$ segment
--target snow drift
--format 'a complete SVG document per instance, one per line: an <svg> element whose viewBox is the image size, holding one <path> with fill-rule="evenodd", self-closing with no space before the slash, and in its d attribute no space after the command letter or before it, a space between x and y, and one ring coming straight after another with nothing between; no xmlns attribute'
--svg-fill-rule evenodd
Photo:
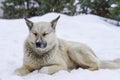
<svg viewBox="0 0 120 80"><path fill-rule="evenodd" d="M70 72L64 71L60 71L52 75L42 74L41 74L36 71L35 71L28 75L23 77L18 76L14 74L13 75L14 70L22 65L23 53L23 44L25 39L28 34L28 30L24 20L22 19L14 19L12 20L0 19L0 64L0 80L119 80L120 78L120 69L114 70L107 69L103 69L96 71L94 71L84 70L80 68L77 70L73 70ZM56 33L58 37L63 39L80 42L84 43L91 47L99 58L102 60L112 60L118 58L120 58L120 28L113 25L107 23L102 20L99 16L89 15L84 15L72 16L72 17L60 14L54 13L50 13L39 17L34 17L30 19L30 20L34 22L43 21L50 21L57 17L59 15L61 15L61 17L57 25Z"/></svg>

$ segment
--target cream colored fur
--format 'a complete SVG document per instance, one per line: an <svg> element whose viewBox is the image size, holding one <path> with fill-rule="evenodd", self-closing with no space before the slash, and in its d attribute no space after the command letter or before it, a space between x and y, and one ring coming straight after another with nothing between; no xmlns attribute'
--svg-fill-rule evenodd
<svg viewBox="0 0 120 80"><path fill-rule="evenodd" d="M26 19L25 19L29 29L29 34L25 42L24 47L24 57L23 64L21 68L15 70L15 73L19 75L25 75L35 70L38 70L40 74L41 73L52 74L61 70L65 70L70 71L70 70L79 68L88 69L94 71L92 70L97 70L101 67L102 68L106 68L106 66L109 68L108 66L111 66L111 68L120 68L120 63L118 66L117 62L118 64L117 60L116 63L113 61L100 61L98 58L90 48L84 44L75 42L67 41L57 38L55 34L55 27L59 18L59 17L54 20L50 22L42 22L34 23ZM44 48L36 48L35 43L38 38L39 38L46 42L47 44L48 45ZM46 33L45 34L45 35L42 34ZM115 66L112 65L114 64ZM104 63L104 67L103 65Z"/></svg>

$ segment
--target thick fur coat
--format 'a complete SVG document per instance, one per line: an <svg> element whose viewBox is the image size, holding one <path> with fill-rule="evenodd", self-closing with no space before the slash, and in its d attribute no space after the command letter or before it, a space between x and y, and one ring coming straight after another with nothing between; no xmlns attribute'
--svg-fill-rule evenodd
<svg viewBox="0 0 120 80"><path fill-rule="evenodd" d="M29 19L25 19L27 25L29 29L29 34L27 38L26 39L24 46L24 56L23 63L22 67L15 70L15 73L22 76L27 74L35 70L38 70L39 74L40 73L52 74L61 70L65 70L70 71L70 70L79 68L88 69L94 71L92 70L97 70L100 68L108 68L115 69L120 68L120 59L119 59L112 61L100 61L93 51L87 46L85 44L74 42L64 40L57 38L55 33L55 29L57 22L60 17L59 15L57 18L50 22L44 22L32 23L34 22L27 20Z"/></svg>

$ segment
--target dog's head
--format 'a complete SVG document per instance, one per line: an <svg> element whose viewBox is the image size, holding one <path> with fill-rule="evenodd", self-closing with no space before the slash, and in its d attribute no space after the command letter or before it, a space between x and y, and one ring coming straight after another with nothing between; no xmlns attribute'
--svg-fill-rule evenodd
<svg viewBox="0 0 120 80"><path fill-rule="evenodd" d="M55 33L55 29L57 22L60 17L59 15L58 17L50 22L40 22L34 23L31 21L25 18L25 20L29 30L29 35L27 39L28 39L28 41L32 46L33 47L37 50L45 52L43 51L47 51L54 47L56 44L56 39L57 41Z"/></svg>

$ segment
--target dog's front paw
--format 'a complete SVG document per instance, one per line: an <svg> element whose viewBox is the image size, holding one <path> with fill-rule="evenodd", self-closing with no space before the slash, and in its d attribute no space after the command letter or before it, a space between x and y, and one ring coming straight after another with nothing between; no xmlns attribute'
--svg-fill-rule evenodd
<svg viewBox="0 0 120 80"><path fill-rule="evenodd" d="M49 73L48 68L46 67L44 67L40 69L39 72L40 73L50 74Z"/></svg>
<svg viewBox="0 0 120 80"><path fill-rule="evenodd" d="M30 72L26 69L22 68L19 68L15 70L14 73L15 74L19 76L23 76L28 74Z"/></svg>

